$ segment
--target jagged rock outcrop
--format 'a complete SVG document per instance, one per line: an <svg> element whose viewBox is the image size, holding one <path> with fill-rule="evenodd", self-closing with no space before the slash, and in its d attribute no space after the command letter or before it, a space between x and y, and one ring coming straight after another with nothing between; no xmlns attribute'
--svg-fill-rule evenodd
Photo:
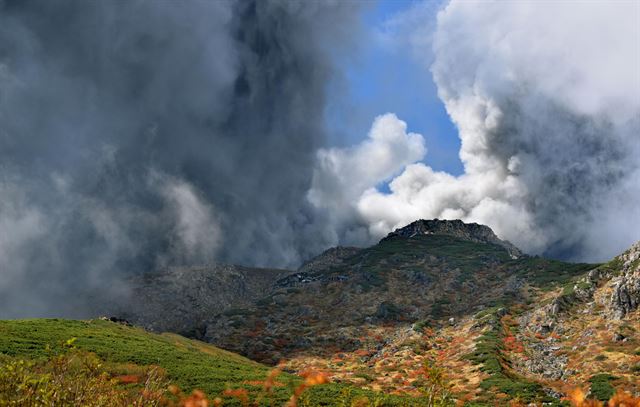
<svg viewBox="0 0 640 407"><path fill-rule="evenodd" d="M514 362L520 365L529 372L546 379L556 380L565 379L569 373L566 369L568 359L566 355L558 354L561 348L553 343L535 342L529 346L529 357L525 359L519 359Z"/></svg>
<svg viewBox="0 0 640 407"><path fill-rule="evenodd" d="M413 222L388 234L384 239L392 239L398 237L409 238L420 235L428 235L432 234L441 235L447 235L478 243L489 243L498 245L506 249L513 258L520 258L523 254L518 248L509 242L498 238L495 234L492 229L485 225L481 225L476 223L465 223L460 220L438 220L440 219L426 220L422 219Z"/></svg>
<svg viewBox="0 0 640 407"><path fill-rule="evenodd" d="M638 308L640 304L640 242L636 242L628 251L621 255L618 259L622 263L621 274L611 280L613 291L608 305L614 318L620 319L630 312Z"/></svg>
<svg viewBox="0 0 640 407"><path fill-rule="evenodd" d="M534 332L544 334L558 329L557 319L562 314L581 304L586 304L595 300L595 292L605 286L610 288L611 295L599 296L598 301L604 308L602 314L607 318L620 320L640 306L640 241L611 262L596 268L567 287L547 304L532 310L521 317L522 325L527 327Z"/></svg>

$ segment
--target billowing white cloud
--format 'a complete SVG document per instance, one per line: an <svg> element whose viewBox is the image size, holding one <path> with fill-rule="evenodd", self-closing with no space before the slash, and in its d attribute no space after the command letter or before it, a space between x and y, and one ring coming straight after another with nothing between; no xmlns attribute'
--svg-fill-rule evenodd
<svg viewBox="0 0 640 407"><path fill-rule="evenodd" d="M316 208L326 212L332 226L339 228L352 221L356 215L353 204L368 190L400 173L406 165L422 159L426 153L426 149L423 137L415 133L407 133L407 125L393 114L386 114L376 118L366 139L359 145L343 149L339 148L321 149L317 154L317 164L313 174L312 187L307 195L309 200ZM351 236L351 240L360 241L360 237Z"/></svg>
<svg viewBox="0 0 640 407"><path fill-rule="evenodd" d="M408 164L422 159L426 152L423 136L415 133L407 133L407 125L393 114L386 114L376 118L366 140L354 147L343 149L338 148L322 149L317 153L318 163L314 173L312 188L309 193L309 200L318 207L331 207L344 200L350 201L369 188L396 175Z"/></svg>
<svg viewBox="0 0 640 407"><path fill-rule="evenodd" d="M390 192L380 191L373 186L384 178L368 179L369 188L360 193L363 184L343 195L359 193L350 203L365 225L369 236L374 239L417 218L456 218L488 224L500 235L529 252L585 260L599 260L612 256L640 237L640 47L640 2L476 2L452 1L438 13L436 30L428 49L418 40L416 52L432 55L432 75L448 113L458 128L461 141L460 157L466 172L458 177L434 170L422 163L408 165L389 185ZM377 161L362 156L351 163L356 166ZM352 181L344 175L340 185L348 189ZM350 155L346 150L333 156ZM350 168L351 173L357 174L360 169ZM419 23L414 32L421 33Z"/></svg>

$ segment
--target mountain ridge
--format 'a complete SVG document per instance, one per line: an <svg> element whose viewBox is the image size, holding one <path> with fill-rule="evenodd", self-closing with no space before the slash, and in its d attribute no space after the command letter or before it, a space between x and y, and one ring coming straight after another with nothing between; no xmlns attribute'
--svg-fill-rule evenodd
<svg viewBox="0 0 640 407"><path fill-rule="evenodd" d="M374 245L366 248L332 247L304 264L297 270L274 270L248 269L242 278L262 277L259 287L252 291L223 276L238 274L232 265L213 283L193 287L184 282L166 285L162 280L147 286L148 294L169 289L157 298L169 299L186 293L196 299L220 296L234 301L177 301L169 312L162 308L136 318L135 309L129 309L136 323L158 330L157 320L168 326L180 322L183 333L272 366L283 360L286 371L299 372L318 368L331 372L332 380L378 391L417 394L421 382L410 379L400 384L392 378L415 374L423 363L435 363L447 370L455 393L482 406L501 393L505 399L552 403L567 392L563 385L579 385L602 373L617 378L611 383L633 392L640 392L633 369L640 369L640 242L606 264L567 263L524 254L511 244L498 238L489 227L460 221L419 220L394 231ZM175 275L188 276L191 271L184 269ZM201 280L186 278L189 283L200 284Z"/></svg>
<svg viewBox="0 0 640 407"><path fill-rule="evenodd" d="M498 245L506 249L513 258L517 258L523 255L521 250L509 242L498 237L489 226L476 223L466 223L460 220L441 220L436 218L432 220L419 219L403 227L397 229L387 235L383 240L398 237L410 238L421 235L447 235L478 243L490 243Z"/></svg>

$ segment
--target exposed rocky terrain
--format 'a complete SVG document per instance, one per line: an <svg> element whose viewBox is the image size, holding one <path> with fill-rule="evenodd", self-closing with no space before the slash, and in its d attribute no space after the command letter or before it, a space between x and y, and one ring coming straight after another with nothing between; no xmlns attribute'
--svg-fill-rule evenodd
<svg viewBox="0 0 640 407"><path fill-rule="evenodd" d="M131 280L132 293L130 301L126 305L126 309L119 309L114 312L132 323L154 331L175 332L199 338L204 332L204 321L210 320L211 316L233 307L249 307L256 300L270 293L274 282L290 273L290 271L274 269L262 269L223 265L208 265L196 267L175 267L142 275Z"/></svg>
<svg viewBox="0 0 640 407"><path fill-rule="evenodd" d="M376 390L414 394L421 388L424 363L444 368L457 399L483 404L498 399L555 403L574 386L591 386L594 392L607 392L611 385L640 393L640 242L607 264L573 264L525 255L509 243L501 240L486 226L455 221L421 220L395 231L370 248L332 248L294 271L224 268L171 270L139 280L139 303L129 311L129 319L155 329L180 330L256 360L274 364L283 360L288 370L324 369L331 372L334 381L343 381Z"/></svg>

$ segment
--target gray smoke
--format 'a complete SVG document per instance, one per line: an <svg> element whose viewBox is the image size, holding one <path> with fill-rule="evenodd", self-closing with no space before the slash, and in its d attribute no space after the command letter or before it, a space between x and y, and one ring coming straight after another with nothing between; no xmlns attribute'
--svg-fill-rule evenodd
<svg viewBox="0 0 640 407"><path fill-rule="evenodd" d="M0 317L35 315L86 315L87 296L111 297L126 294L126 286L119 277L172 264L189 264L216 261L252 265L291 266L327 245L327 239L305 195L310 186L315 151L324 145L323 119L326 87L332 75L332 54L347 46L358 30L356 6L349 2L243 1L45 1L3 0L0 9Z"/></svg>

